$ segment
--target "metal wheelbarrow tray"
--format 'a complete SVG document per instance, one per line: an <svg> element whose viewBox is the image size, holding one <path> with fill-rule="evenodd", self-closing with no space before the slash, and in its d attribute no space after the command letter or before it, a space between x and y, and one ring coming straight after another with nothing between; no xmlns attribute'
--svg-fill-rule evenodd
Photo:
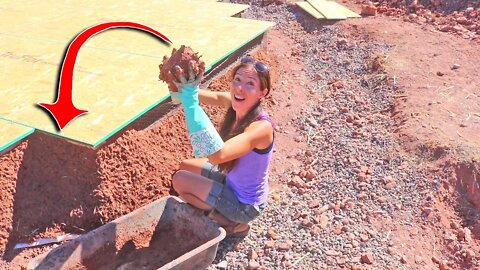
<svg viewBox="0 0 480 270"><path fill-rule="evenodd" d="M210 265L215 257L219 242L225 238L225 231L200 211L172 196L168 196L160 199L100 227L69 242L63 244L46 253L33 258L25 268L30 269L57 269L94 270L113 269L117 270L178 269L204 269Z"/></svg>

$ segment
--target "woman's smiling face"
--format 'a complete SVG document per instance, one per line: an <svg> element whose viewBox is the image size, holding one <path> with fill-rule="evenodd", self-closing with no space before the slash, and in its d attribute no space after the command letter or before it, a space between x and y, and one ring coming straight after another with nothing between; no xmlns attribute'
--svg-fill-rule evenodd
<svg viewBox="0 0 480 270"><path fill-rule="evenodd" d="M233 79L231 86L231 93L232 107L238 115L243 117L259 100L267 94L267 89L261 89L261 83L257 72L253 66L245 66L238 69Z"/></svg>

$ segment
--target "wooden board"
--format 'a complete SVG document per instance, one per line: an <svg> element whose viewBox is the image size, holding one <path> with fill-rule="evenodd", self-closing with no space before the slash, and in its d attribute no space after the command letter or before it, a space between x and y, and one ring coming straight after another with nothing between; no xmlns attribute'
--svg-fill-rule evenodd
<svg viewBox="0 0 480 270"><path fill-rule="evenodd" d="M328 5L332 6L332 8L334 8L340 12L348 18L361 18L361 15L360 15L356 13L344 6L336 2L332 1L328 1Z"/></svg>
<svg viewBox="0 0 480 270"><path fill-rule="evenodd" d="M0 154L4 150L8 148L24 138L33 132L34 132L34 128L29 127L17 124L13 122L0 118Z"/></svg>
<svg viewBox="0 0 480 270"><path fill-rule="evenodd" d="M307 0L317 11L324 15L326 19L331 20L335 20L346 19L347 17L348 16L344 15L343 11L339 9L337 5L332 5L329 1L323 0Z"/></svg>
<svg viewBox="0 0 480 270"><path fill-rule="evenodd" d="M313 7L310 3L303 1L301 2L296 2L296 6L297 5L305 11L311 15L316 19L325 19L325 16L324 16Z"/></svg>
<svg viewBox="0 0 480 270"><path fill-rule="evenodd" d="M175 48L185 44L200 52L208 68L266 31L274 23L227 17L233 13L244 9L245 5L235 5L210 1L184 0L179 1L155 0L149 1L147 7L126 1L72 1L68 2L44 1L39 2L31 0L14 3L8 2L0 3L2 18L0 25L0 86L0 117L7 119L90 145L96 146L169 96L166 85L158 81L158 67L164 55L169 55L172 49L146 33L127 29L117 29L106 31L91 38L80 50L75 67L73 86L73 102L77 108L89 110L88 114L77 118L61 131L57 132L55 124L47 113L35 105L40 102L52 103L55 97L59 69L65 49L70 40L84 29L98 23L110 21L131 21L147 25L159 31L171 39Z"/></svg>

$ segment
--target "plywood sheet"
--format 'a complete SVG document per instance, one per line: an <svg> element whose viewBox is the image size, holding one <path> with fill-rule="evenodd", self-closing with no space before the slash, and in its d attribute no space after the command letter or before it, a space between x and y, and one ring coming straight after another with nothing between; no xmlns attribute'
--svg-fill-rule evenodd
<svg viewBox="0 0 480 270"><path fill-rule="evenodd" d="M242 4L224 3L212 1L196 0L154 0L144 1L140 4L134 1L121 1L109 0L99 1L91 0L55 1L51 0L47 1L34 1L30 0L13 3L7 0L0 0L0 10L3 14L8 12L17 14L17 19L25 19L31 21L43 22L47 17L49 20L57 17L66 15L74 17L82 17L87 20L91 17L101 16L103 19L108 20L110 16L120 15L125 16L134 15L143 18L160 20L163 16L175 14L184 16L182 21L187 21L195 17L209 17L213 18L222 17L230 17L247 9L249 5ZM36 25L30 25L34 28L40 28ZM6 23L10 22L7 20L2 20ZM65 25L58 25L59 28Z"/></svg>
<svg viewBox="0 0 480 270"><path fill-rule="evenodd" d="M333 20L345 19L348 17L342 13L344 12L335 5L332 5L329 1L323 0L307 0L315 9L325 16L326 19Z"/></svg>
<svg viewBox="0 0 480 270"><path fill-rule="evenodd" d="M4 19L0 23L0 90L2 97L0 101L0 116L21 123L74 140L95 146L169 96L166 85L158 81L158 65L165 54L170 54L172 47L168 47L157 39L141 32L123 29L110 30L91 38L80 50L75 68L73 85L74 95L74 103L78 108L89 110L89 113L76 119L60 132L57 132L55 125L47 113L35 105L40 102L53 103L55 96L59 69L66 46L70 40L84 28L104 21L132 21L145 24L168 36L174 42L174 48L186 43L202 54L208 68L259 35L265 32L274 23L226 17L225 3L208 2L212 4L222 6L221 12L213 11L216 17L207 15L215 6L209 6L201 12L186 7L192 7L201 2L193 0L173 1L156 0L147 5L153 9L143 9L139 12L138 5L124 4L118 1L74 1L57 3L25 1L13 4L0 3L0 11ZM178 13L152 12L159 7L171 7L173 3L178 4L173 9ZM234 5L237 11L242 5ZM207 2L202 2L203 8Z"/></svg>
<svg viewBox="0 0 480 270"><path fill-rule="evenodd" d="M302 1L304 2L296 2L297 5L312 16L317 19L325 19L325 16L324 16L311 5L310 3L306 2Z"/></svg>
<svg viewBox="0 0 480 270"><path fill-rule="evenodd" d="M332 8L334 8L340 12L348 18L361 18L361 15L360 15L356 13L344 6L336 2L332 1L328 1L328 5L332 6Z"/></svg>
<svg viewBox="0 0 480 270"><path fill-rule="evenodd" d="M81 116L73 121L59 133L56 129L52 120L45 111L35 105L39 102L53 102L58 71L58 65L62 52L62 46L44 41L37 41L33 47L30 40L9 37L0 39L0 69L4 71L0 75L0 87L3 96L0 108L0 115L5 118L29 125L39 129L91 145L95 145L118 128L156 104L168 97L167 87L157 79L158 59L132 54L86 48L81 49L77 60L73 83L74 94L73 99L75 105L79 108L89 110L87 115ZM13 46L19 50L14 53L4 52Z"/></svg>
<svg viewBox="0 0 480 270"><path fill-rule="evenodd" d="M85 1L76 11L68 6L62 6L61 4L49 5L42 4L21 6L20 4L11 9L0 8L2 12L2 19L0 31L4 33L68 42L85 28L101 23L115 21L130 21L145 24L149 26L155 25L160 26L157 30L161 32L166 31L166 27L189 27L191 32L205 30L202 24L196 25L198 21L215 23L221 23L230 16L244 9L246 5L238 5L210 2L202 3L196 0L191 8L181 4L185 1L168 1L169 5L161 5L139 9L137 5L121 9L118 4L109 5L108 2L101 1L96 5L90 5ZM234 9L229 6L233 5Z"/></svg>
<svg viewBox="0 0 480 270"><path fill-rule="evenodd" d="M27 136L33 132L34 128L29 127L17 124L11 121L6 120L0 118L0 152L1 152Z"/></svg>

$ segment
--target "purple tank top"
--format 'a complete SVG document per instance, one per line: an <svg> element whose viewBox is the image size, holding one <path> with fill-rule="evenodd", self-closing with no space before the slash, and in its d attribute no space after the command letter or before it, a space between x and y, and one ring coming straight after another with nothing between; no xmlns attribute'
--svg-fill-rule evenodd
<svg viewBox="0 0 480 270"><path fill-rule="evenodd" d="M239 200L244 203L249 205L258 206L266 202L269 190L268 183L268 174L269 166L273 151L273 143L267 148L262 150L254 149L238 159L233 169L226 175L226 183L233 191ZM255 121L266 120L274 126L273 122L266 113L262 113Z"/></svg>

